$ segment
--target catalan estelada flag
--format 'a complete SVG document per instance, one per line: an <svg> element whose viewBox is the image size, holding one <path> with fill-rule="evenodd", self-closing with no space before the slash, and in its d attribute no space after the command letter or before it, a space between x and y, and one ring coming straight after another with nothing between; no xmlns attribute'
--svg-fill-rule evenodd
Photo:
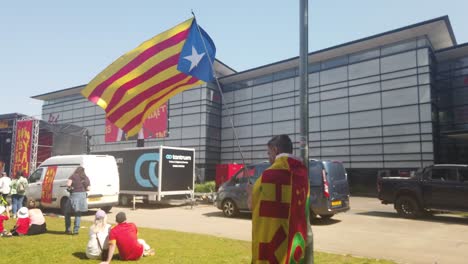
<svg viewBox="0 0 468 264"><path fill-rule="evenodd" d="M284 264L303 263L305 256L305 249L307 234L307 228L309 216L309 183L306 168L300 160L292 155L283 153L277 156L274 163L266 170L262 174L256 181L252 190L252 264L268 263L271 264Z"/></svg>
<svg viewBox="0 0 468 264"><path fill-rule="evenodd" d="M105 110L107 119L125 132L130 136L137 134L146 118L156 109L174 95L190 88L200 85L213 79L212 65L214 61L216 49L214 43L206 32L197 25L194 17L162 33L143 43L135 49L123 55L100 73L81 91L82 95Z"/></svg>

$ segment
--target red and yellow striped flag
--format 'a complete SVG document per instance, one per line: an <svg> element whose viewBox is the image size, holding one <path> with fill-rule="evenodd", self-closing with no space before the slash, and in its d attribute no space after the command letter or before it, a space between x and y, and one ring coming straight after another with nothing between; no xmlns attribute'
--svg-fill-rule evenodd
<svg viewBox="0 0 468 264"><path fill-rule="evenodd" d="M124 131L130 136L137 134L146 118L156 109L174 95L190 88L205 83L192 72L198 70L211 71L211 64L214 60L214 44L206 33L198 27L194 17L162 33L143 43L135 49L128 52L111 64L92 80L81 92L84 97L103 108L106 113L106 118ZM212 54L206 53L199 42L206 44L213 50ZM183 56L193 48L198 60L193 61L192 56ZM181 68L184 63L190 65L190 71ZM200 69L202 66L208 69Z"/></svg>

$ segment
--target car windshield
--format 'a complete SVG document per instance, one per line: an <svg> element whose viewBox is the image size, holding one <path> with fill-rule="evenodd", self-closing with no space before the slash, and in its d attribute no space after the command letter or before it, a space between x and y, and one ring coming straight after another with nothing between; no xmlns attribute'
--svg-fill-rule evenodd
<svg viewBox="0 0 468 264"><path fill-rule="evenodd" d="M346 172L342 163L337 161L332 161L330 162L325 162L324 161L326 170L330 176L330 180L333 181L345 180L346 178Z"/></svg>
<svg viewBox="0 0 468 264"><path fill-rule="evenodd" d="M241 169L235 174L234 178L238 179L249 178L250 178L251 182L252 183L256 181L258 179L265 169L266 169L271 165L268 163L261 163L263 164L248 165L245 169Z"/></svg>

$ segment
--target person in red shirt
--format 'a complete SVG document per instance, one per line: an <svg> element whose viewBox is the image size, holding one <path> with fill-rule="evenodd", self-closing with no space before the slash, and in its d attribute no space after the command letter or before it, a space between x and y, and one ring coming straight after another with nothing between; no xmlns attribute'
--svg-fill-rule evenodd
<svg viewBox="0 0 468 264"><path fill-rule="evenodd" d="M113 227L110 231L109 238L109 251L107 261L101 262L101 264L106 264L111 262L116 246L117 246L120 256L120 260L137 260L144 256L150 256L154 255L154 250L142 239L138 239L138 232L137 228L135 224L126 222L126 214L123 212L119 212L116 216L117 225Z"/></svg>
<svg viewBox="0 0 468 264"><path fill-rule="evenodd" d="M28 210L29 209L25 207L21 207L17 213L17 218L18 218L15 226L11 232L13 236L20 236L27 235L30 224L30 220Z"/></svg>
<svg viewBox="0 0 468 264"><path fill-rule="evenodd" d="M0 236L4 236L6 237L11 236L11 233L4 229L4 227L3 222L10 219L10 216L8 208L5 208L5 206L0 206ZM6 212L6 215L3 215L4 212Z"/></svg>

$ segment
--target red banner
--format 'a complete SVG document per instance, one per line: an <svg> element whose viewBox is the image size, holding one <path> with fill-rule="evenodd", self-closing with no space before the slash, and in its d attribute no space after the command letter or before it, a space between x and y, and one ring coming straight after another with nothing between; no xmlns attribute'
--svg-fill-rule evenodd
<svg viewBox="0 0 468 264"><path fill-rule="evenodd" d="M163 105L153 112L145 121L142 128L138 134L138 139L162 138L167 136L167 104L163 104ZM123 131L106 119L105 134L105 142L108 143L120 141L133 140L137 139L137 136L131 137L127 137Z"/></svg>
<svg viewBox="0 0 468 264"><path fill-rule="evenodd" d="M17 121L16 126L15 150L13 159L14 161L12 171L12 176L16 177L17 172L22 171L26 178L28 177L30 172L31 152L32 142L32 136L33 124L34 120L23 120L21 121Z"/></svg>
<svg viewBox="0 0 468 264"><path fill-rule="evenodd" d="M53 184L57 169L57 166L49 166L46 172L42 186L41 197L41 203L52 203Z"/></svg>

